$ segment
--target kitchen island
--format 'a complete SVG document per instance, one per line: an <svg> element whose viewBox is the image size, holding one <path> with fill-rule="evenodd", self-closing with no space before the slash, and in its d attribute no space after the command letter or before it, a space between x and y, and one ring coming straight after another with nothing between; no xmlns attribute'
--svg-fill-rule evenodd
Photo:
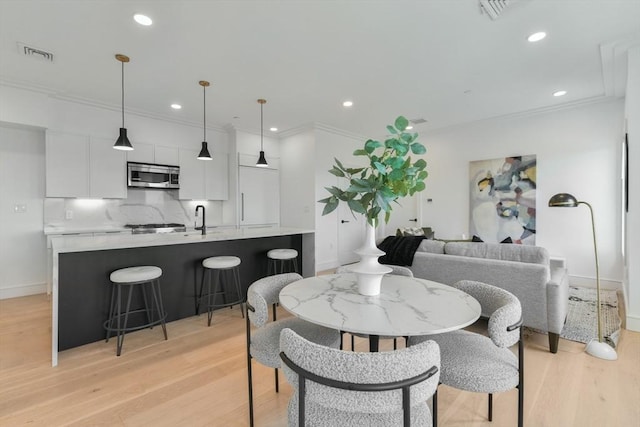
<svg viewBox="0 0 640 427"><path fill-rule="evenodd" d="M239 229L209 230L206 235L191 233L178 233L135 235L123 234L92 236L60 236L51 238L52 254L52 366L57 365L59 351L104 339L103 322L107 319L110 294L109 275L112 271L130 266L153 265L162 268L161 287L165 309L168 313L167 322L195 315L195 298L202 275L201 263L204 258L222 255L233 255L241 258L240 274L243 291L254 281L266 275L267 267L266 251L276 248L292 248L298 250L301 273L304 277L315 276L314 231L290 228L245 228Z"/></svg>

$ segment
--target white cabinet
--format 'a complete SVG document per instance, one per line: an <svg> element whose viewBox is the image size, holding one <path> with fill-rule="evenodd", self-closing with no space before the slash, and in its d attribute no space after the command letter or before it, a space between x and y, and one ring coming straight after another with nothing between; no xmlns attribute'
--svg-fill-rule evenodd
<svg viewBox="0 0 640 427"><path fill-rule="evenodd" d="M133 144L135 150L127 152L127 161L132 162L147 163L167 165L179 165L179 151L177 147L169 147L137 142Z"/></svg>
<svg viewBox="0 0 640 427"><path fill-rule="evenodd" d="M205 172L203 163L207 161L198 160L197 156L199 152L195 150L183 149L179 149L180 180L179 199L205 200Z"/></svg>
<svg viewBox="0 0 640 427"><path fill-rule="evenodd" d="M240 224L245 225L268 224L275 224L279 223L280 213L280 196L279 171L275 169L239 166L240 217Z"/></svg>
<svg viewBox="0 0 640 427"><path fill-rule="evenodd" d="M227 154L219 153L214 153L212 161L203 162L205 165L205 195L207 200L228 200L229 196L228 173L228 158Z"/></svg>
<svg viewBox="0 0 640 427"><path fill-rule="evenodd" d="M228 200L228 154L212 153L213 160L209 161L198 160L197 157L200 151L187 149L179 149L180 182L179 199L206 200Z"/></svg>
<svg viewBox="0 0 640 427"><path fill-rule="evenodd" d="M165 165L179 165L179 151L177 147L155 146L154 151L154 159L153 163Z"/></svg>
<svg viewBox="0 0 640 427"><path fill-rule="evenodd" d="M148 163L154 163L154 145L150 144L136 142L132 143L134 150L126 152L127 161L133 162Z"/></svg>
<svg viewBox="0 0 640 427"><path fill-rule="evenodd" d="M88 169L89 165L89 137L85 136L59 132L47 131L46 140L46 197L89 197Z"/></svg>
<svg viewBox="0 0 640 427"><path fill-rule="evenodd" d="M113 141L109 139L99 138L54 131L48 131L46 141L46 197L75 198L126 198L126 180L125 157L124 152L112 149Z"/></svg>
<svg viewBox="0 0 640 427"><path fill-rule="evenodd" d="M103 198L127 198L125 154L123 151L113 149L113 140L102 138L91 137L89 155L89 177L90 197Z"/></svg>

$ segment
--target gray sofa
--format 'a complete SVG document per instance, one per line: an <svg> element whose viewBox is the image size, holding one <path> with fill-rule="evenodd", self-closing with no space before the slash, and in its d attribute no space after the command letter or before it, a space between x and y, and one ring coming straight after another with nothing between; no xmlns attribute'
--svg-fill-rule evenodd
<svg viewBox="0 0 640 427"><path fill-rule="evenodd" d="M434 240L423 240L415 254L411 269L415 277L431 280L450 285L461 280L473 280L495 285L512 293L521 301L524 325L533 328L547 332L549 336L549 346L552 353L557 353L559 337L566 319L568 307L568 276L566 268L562 266L552 266L546 249L540 247L510 244L500 244L468 242L445 242Z"/></svg>

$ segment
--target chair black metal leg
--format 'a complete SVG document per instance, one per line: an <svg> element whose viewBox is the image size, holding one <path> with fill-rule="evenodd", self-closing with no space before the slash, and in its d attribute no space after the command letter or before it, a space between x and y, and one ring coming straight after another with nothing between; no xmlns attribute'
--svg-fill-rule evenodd
<svg viewBox="0 0 640 427"><path fill-rule="evenodd" d="M494 394L490 393L488 395L488 420L491 421L492 421L492 417L493 401L493 395Z"/></svg>
<svg viewBox="0 0 640 427"><path fill-rule="evenodd" d="M252 380L252 374L251 357L249 354L249 349L247 349L247 360L248 382L248 398L250 422L250 427L254 427L253 399Z"/></svg>
<svg viewBox="0 0 640 427"><path fill-rule="evenodd" d="M355 340L353 335L351 335L351 351L355 351Z"/></svg>
<svg viewBox="0 0 640 427"><path fill-rule="evenodd" d="M275 391L278 392L279 392L279 381L278 368L275 368Z"/></svg>
<svg viewBox="0 0 640 427"><path fill-rule="evenodd" d="M397 350L397 340L395 337L393 340L394 346L394 350Z"/></svg>
<svg viewBox="0 0 640 427"><path fill-rule="evenodd" d="M437 400L438 390L436 385L436 389L432 397L432 423L433 427L437 427Z"/></svg>
<svg viewBox="0 0 640 427"><path fill-rule="evenodd" d="M340 332L340 341L339 350L343 350L343 341L344 333L346 332L342 331L338 331Z"/></svg>
<svg viewBox="0 0 640 427"><path fill-rule="evenodd" d="M132 296L132 286L129 286L129 290L124 321L122 328L120 327L118 318L118 325L117 348L117 356L120 356L125 334L125 331L127 327L128 319L129 314ZM121 312L119 309L119 316Z"/></svg>

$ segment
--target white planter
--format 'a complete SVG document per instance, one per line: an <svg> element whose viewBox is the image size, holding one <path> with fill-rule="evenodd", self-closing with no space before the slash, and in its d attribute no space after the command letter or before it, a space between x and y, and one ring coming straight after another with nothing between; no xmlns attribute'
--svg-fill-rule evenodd
<svg viewBox="0 0 640 427"><path fill-rule="evenodd" d="M359 255L361 259L358 263L350 266L349 270L355 273L357 277L358 288L359 294L371 296L380 294L380 289L383 276L393 270L378 263L378 258L386 253L377 248L375 241L375 227L367 223L366 226L366 236L362 247L354 252Z"/></svg>

